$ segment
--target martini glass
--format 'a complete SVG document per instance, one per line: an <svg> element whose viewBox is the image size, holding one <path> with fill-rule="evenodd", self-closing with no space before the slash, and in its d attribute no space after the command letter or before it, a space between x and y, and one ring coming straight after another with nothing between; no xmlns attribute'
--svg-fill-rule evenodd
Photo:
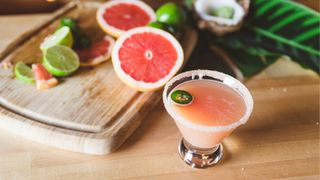
<svg viewBox="0 0 320 180"><path fill-rule="evenodd" d="M205 168L218 163L222 156L223 152L223 148L221 141L231 133L239 126L246 123L250 116L253 108L253 99L248 89L239 81L231 76L220 72L207 70L195 70L182 73L176 76L167 83L163 92L163 100L166 110L174 120L183 137L178 147L179 154L183 161L192 167L197 168ZM172 98L172 94L177 91L184 90L192 95L192 102L187 105L177 104Z"/></svg>

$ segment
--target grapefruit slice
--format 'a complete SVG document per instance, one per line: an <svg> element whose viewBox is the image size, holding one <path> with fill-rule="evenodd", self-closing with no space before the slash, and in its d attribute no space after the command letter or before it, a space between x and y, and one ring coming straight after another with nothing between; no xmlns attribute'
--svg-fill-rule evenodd
<svg viewBox="0 0 320 180"><path fill-rule="evenodd" d="M48 89L57 85L58 83L57 79L50 74L44 67L42 64L33 64L32 67L32 69L35 75L36 82L36 86L38 90L41 90Z"/></svg>
<svg viewBox="0 0 320 180"><path fill-rule="evenodd" d="M80 66L87 67L91 66L95 66L103 62L108 60L111 56L112 49L115 42L113 38L109 36L103 36L105 37L101 40L97 42L92 44L90 47L82 49L76 50L77 53L80 59Z"/></svg>
<svg viewBox="0 0 320 180"><path fill-rule="evenodd" d="M138 27L130 30L123 34L116 42L112 51L112 61L116 73L123 82L135 89L141 91L147 91L159 89L178 72L182 65L184 57L182 48L178 41L168 32L158 29L150 27Z"/></svg>
<svg viewBox="0 0 320 180"><path fill-rule="evenodd" d="M98 10L96 15L97 21L101 28L107 33L117 38L126 31L136 27L146 26L148 23L156 20L156 17L155 13L151 7L145 3L141 1L135 0L136 1L130 0L119 0L115 1L109 1L103 4Z"/></svg>

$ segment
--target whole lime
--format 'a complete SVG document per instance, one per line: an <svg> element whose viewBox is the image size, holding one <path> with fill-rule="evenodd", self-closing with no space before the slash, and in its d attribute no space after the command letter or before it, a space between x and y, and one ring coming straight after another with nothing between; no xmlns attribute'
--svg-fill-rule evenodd
<svg viewBox="0 0 320 180"><path fill-rule="evenodd" d="M60 20L60 25L61 27L66 26L67 26L73 31L78 28L78 26L76 20L73 19L69 17L62 17Z"/></svg>
<svg viewBox="0 0 320 180"><path fill-rule="evenodd" d="M173 35L175 35L175 29L172 27L164 23L156 21L157 22L152 22L148 23L147 27L148 26L164 30L172 34Z"/></svg>
<svg viewBox="0 0 320 180"><path fill-rule="evenodd" d="M183 24L185 20L185 18L183 10L177 5L173 3L166 3L158 8L156 12L157 20L158 21L166 24L170 26L177 27L181 27Z"/></svg>
<svg viewBox="0 0 320 180"><path fill-rule="evenodd" d="M167 26L166 25L166 24L160 22L154 21L156 22L151 22L146 25L148 26L160 29L165 30Z"/></svg>

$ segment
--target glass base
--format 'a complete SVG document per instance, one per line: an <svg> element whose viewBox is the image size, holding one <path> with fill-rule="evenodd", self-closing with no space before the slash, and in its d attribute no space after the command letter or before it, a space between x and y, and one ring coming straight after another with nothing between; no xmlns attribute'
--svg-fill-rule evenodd
<svg viewBox="0 0 320 180"><path fill-rule="evenodd" d="M182 139L178 148L178 153L179 151L180 156L185 163L194 168L206 168L213 165L218 163L221 158L223 154L223 148L222 144L217 144L215 147L211 148L199 148L192 145L186 141L187 140Z"/></svg>

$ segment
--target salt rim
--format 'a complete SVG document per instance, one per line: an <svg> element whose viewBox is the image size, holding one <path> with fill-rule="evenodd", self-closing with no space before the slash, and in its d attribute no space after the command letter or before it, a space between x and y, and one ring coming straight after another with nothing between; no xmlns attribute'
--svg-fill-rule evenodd
<svg viewBox="0 0 320 180"><path fill-rule="evenodd" d="M100 6L98 10L96 15L97 19L97 21L110 29L111 32L115 32L118 35L120 35L126 32L125 30L118 29L110 25L104 20L103 15L105 12L105 10L115 5L117 5L123 3L132 4L138 6L139 8L143 7L143 10L148 14L150 18L150 22L152 22L156 20L156 16L154 11L153 10L149 5L142 1L138 0L135 1L131 0L111 0L113 1L109 1Z"/></svg>
<svg viewBox="0 0 320 180"><path fill-rule="evenodd" d="M217 132L229 130L234 129L239 126L247 122L252 112L254 103L253 104L253 99L249 91L241 82L234 78L226 74L216 71L206 70L202 70L194 70L185 72L178 75L171 79L166 85L163 92L163 102L165 107L167 111L174 120L180 123L188 128L204 132ZM176 81L181 79L185 77L194 77L197 76L207 76L215 78L220 80L226 85L236 90L243 98L247 106L246 111L243 117L239 120L233 123L227 125L219 126L212 126L210 127L202 125L198 125L193 123L178 115L173 109L170 104L170 100L167 95L169 89Z"/></svg>
<svg viewBox="0 0 320 180"><path fill-rule="evenodd" d="M238 4L235 0L196 0L195 5L196 12L198 13L200 17L207 21L213 21L219 23L217 24L232 26L230 25L235 25L239 23L244 16L245 14L243 7ZM225 18L208 15L207 12L208 7L211 8L215 7L219 7L223 6L226 5L231 6L234 10L234 15L232 19L227 19Z"/></svg>

